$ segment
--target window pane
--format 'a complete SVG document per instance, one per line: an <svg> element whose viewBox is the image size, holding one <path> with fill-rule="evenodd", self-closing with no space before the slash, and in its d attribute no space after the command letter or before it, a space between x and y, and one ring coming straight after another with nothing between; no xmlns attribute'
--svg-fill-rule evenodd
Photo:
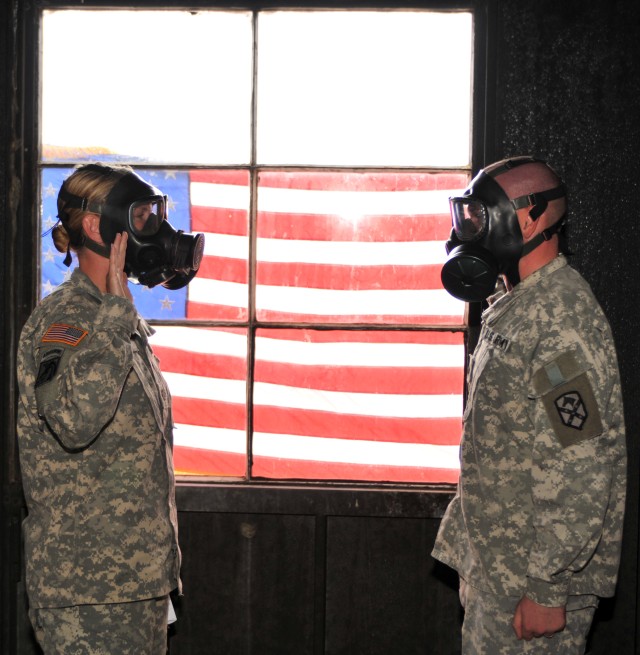
<svg viewBox="0 0 640 655"><path fill-rule="evenodd" d="M444 243L449 235L451 223L447 198L466 186L467 176L462 174L386 173L264 172L259 177L256 289L257 318L264 321L442 324L462 325L465 304L451 297L442 287L440 273L446 254Z"/></svg>
<svg viewBox="0 0 640 655"><path fill-rule="evenodd" d="M257 477L428 482L456 482L458 473L458 447L461 424L464 354L462 333L366 331L262 330L257 330L254 396L253 474Z"/></svg>
<svg viewBox="0 0 640 655"><path fill-rule="evenodd" d="M258 162L265 164L424 166L463 167L470 162L472 16L469 12L449 13L404 11L378 12L348 11L280 11L260 13L258 36Z"/></svg>
<svg viewBox="0 0 640 655"><path fill-rule="evenodd" d="M138 174L168 195L169 220L173 226L186 232L205 232L205 255L198 274L187 287L172 291L160 286L151 289L135 284L129 284L138 311L145 319L200 319L245 321L248 315L247 303L248 239L247 235L248 195L248 173L244 171L185 171L137 169ZM72 265L68 270L63 263L66 253L58 253L48 232L57 221L57 194L65 178L72 172L73 168L47 168L42 171L42 227L40 233L44 233L41 250L41 297L46 296L70 274L77 264L77 257L72 252Z"/></svg>
<svg viewBox="0 0 640 655"><path fill-rule="evenodd" d="M74 160L77 148L90 148L95 153L137 162L206 163L220 164L247 163L250 157L250 133L252 66L252 25L250 12L186 11L118 11L85 10L45 11L43 16L42 143L47 146L43 156L48 160Z"/></svg>
<svg viewBox="0 0 640 655"><path fill-rule="evenodd" d="M177 473L188 475L229 476L245 476L247 443L246 434L246 361L247 337L245 329L220 328L216 329L164 326L157 325L151 343L171 392L173 401L174 437L174 465Z"/></svg>

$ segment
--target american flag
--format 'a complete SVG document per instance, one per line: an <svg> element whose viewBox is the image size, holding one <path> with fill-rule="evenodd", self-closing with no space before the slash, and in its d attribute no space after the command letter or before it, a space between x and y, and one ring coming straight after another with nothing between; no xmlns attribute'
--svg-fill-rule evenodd
<svg viewBox="0 0 640 655"><path fill-rule="evenodd" d="M174 460L177 473L194 475L405 482L453 482L457 481L464 364L463 305L443 291L439 275L450 225L447 199L468 184L465 174L286 171L261 171L257 183L255 235L255 316L259 326L253 334L246 328L249 318L250 184L247 170L137 170L169 196L171 224L186 231L205 232L205 256L198 276L182 291L133 287L137 309L148 319L185 319L185 325L156 325L152 344L173 395L175 429ZM60 255L45 236L42 247L42 295L46 295L67 273ZM43 231L55 222L55 195L69 169L43 169ZM226 326L189 325L189 319L224 321ZM253 370L253 385L247 385L248 370Z"/></svg>

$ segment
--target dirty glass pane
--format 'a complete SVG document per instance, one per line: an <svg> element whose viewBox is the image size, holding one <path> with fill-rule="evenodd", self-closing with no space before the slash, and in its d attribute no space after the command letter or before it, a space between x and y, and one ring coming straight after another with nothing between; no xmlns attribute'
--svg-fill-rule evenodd
<svg viewBox="0 0 640 655"><path fill-rule="evenodd" d="M461 426L464 360L463 334L458 332L354 331L322 331L302 329L261 329L257 331L254 394L253 475L259 477L306 479L431 482L456 482L458 474L458 448Z"/></svg>
<svg viewBox="0 0 640 655"><path fill-rule="evenodd" d="M247 343L246 328L203 328L157 325L151 343L171 392L174 424L174 466L177 474L215 477L224 476L242 477L246 475L247 448L246 375L246 349Z"/></svg>
<svg viewBox="0 0 640 655"><path fill-rule="evenodd" d="M447 200L466 186L468 178L465 174L308 172L264 172L260 174L258 194L256 293L257 316L259 320L316 323L345 323L462 325L465 304L453 298L442 287L440 273L446 254L444 244L452 227Z"/></svg>
<svg viewBox="0 0 640 655"><path fill-rule="evenodd" d="M169 220L173 227L188 232L205 233L205 252L198 274L185 288L170 291L159 285L152 289L133 283L129 285L138 311L146 319L169 320L199 319L233 321L245 321L248 316L248 269L249 241L248 236L249 176L247 171L228 170L185 170L140 168L135 171L167 195ZM40 296L44 297L68 277L77 264L77 257L72 252L72 264L68 269L63 263L66 253L57 252L49 232L57 220L57 194L65 178L72 172L73 168L43 168L41 181L42 187Z"/></svg>

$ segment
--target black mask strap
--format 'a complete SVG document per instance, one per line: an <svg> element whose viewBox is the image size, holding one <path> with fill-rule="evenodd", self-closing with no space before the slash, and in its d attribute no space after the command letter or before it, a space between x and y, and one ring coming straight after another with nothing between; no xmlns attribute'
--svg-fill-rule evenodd
<svg viewBox="0 0 640 655"><path fill-rule="evenodd" d="M547 208L548 202L566 196L566 191L564 185L559 186L542 192L532 193L515 198L512 202L513 206L517 210L531 206L532 208L529 213L530 217L535 221L542 215Z"/></svg>
<svg viewBox="0 0 640 655"><path fill-rule="evenodd" d="M559 232L565 226L565 218L564 216L554 224L539 234L523 246L521 257L526 256L545 241L549 241L553 235Z"/></svg>
<svg viewBox="0 0 640 655"><path fill-rule="evenodd" d="M67 209L78 209L99 214L102 212L102 208L100 204L93 203L87 198L80 197L67 191L63 184L59 192L59 197L66 202L63 211ZM62 221L62 217L60 217Z"/></svg>
<svg viewBox="0 0 640 655"><path fill-rule="evenodd" d="M103 257L108 259L110 256L111 245L100 244L93 240L89 238L85 235L84 238L83 246Z"/></svg>

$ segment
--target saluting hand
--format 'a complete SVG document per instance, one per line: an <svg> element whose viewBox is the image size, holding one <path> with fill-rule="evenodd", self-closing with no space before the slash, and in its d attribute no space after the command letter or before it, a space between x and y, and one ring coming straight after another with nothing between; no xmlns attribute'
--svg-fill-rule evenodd
<svg viewBox="0 0 640 655"><path fill-rule="evenodd" d="M110 250L109 264L109 268L107 276L107 292L113 295L119 296L134 301L129 288L127 276L124 270L128 235L125 231L120 234L117 234Z"/></svg>

